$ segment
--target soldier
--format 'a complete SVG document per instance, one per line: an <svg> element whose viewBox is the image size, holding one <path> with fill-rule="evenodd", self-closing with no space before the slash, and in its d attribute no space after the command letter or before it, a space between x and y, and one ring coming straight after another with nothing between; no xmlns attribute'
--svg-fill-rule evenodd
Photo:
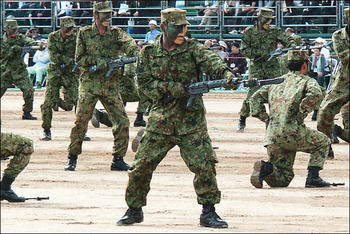
<svg viewBox="0 0 350 234"><path fill-rule="evenodd" d="M21 58L21 52L23 46L36 46L40 44L23 35L18 33L18 25L16 20L6 20L5 25L5 34L1 38L1 54L0 58L1 66L1 97L4 95L8 87L9 87L13 84L17 86L23 92L23 96L24 102L22 119L27 120L36 120L37 118L31 115L33 109L34 91L33 85L31 79L29 78L23 58Z"/></svg>
<svg viewBox="0 0 350 234"><path fill-rule="evenodd" d="M73 30L74 26L74 20L71 16L60 17L60 29L49 34L48 41L48 46L50 59L50 63L47 70L47 82L44 102L41 106L42 120L43 120L42 127L44 130L42 140L47 141L51 140L52 107L53 109L56 104L64 110L69 111L76 105L78 98L78 92L79 82L77 73L72 73L72 69L74 65L74 58L76 43L76 34ZM61 86L63 86L65 95L64 96L64 100L59 98L59 94Z"/></svg>
<svg viewBox="0 0 350 234"><path fill-rule="evenodd" d="M249 72L249 78L253 78L264 79L277 77L281 75L281 71L279 61L275 58L268 62L267 61L270 51L275 50L278 42L279 42L285 47L292 47L296 46L294 39L287 35L278 27L270 26L271 23L274 18L272 9L262 8L259 11L257 24L248 27L243 35L241 47L242 54L250 59ZM256 90L260 88L254 87L248 90L247 98L243 102L240 112L239 111L240 117L237 129L238 132L243 132L246 125L246 118L250 116L249 99Z"/></svg>
<svg viewBox="0 0 350 234"><path fill-rule="evenodd" d="M1 132L1 160L6 160L8 157L13 156L4 172L4 174L1 183L1 200L6 200L10 202L25 202L25 197L18 197L16 193L10 188L15 179L24 168L28 165L31 155L33 152L33 143L30 139L14 134Z"/></svg>
<svg viewBox="0 0 350 234"><path fill-rule="evenodd" d="M110 1L94 3L93 9L94 25L84 27L78 32L75 59L80 68L80 79L79 96L76 114L75 126L72 128L70 137L71 141L68 150L69 153L67 162L64 168L65 170L74 171L76 167L77 159L82 150L82 142L88 126L88 122L91 118L96 104L98 100L102 103L109 115L112 122L112 131L114 138L113 154L114 158L111 166L111 170L128 170L129 166L124 162L123 158L127 152L129 137L129 123L119 91L119 83L122 76L123 69L117 69L112 73L111 77L105 77L108 70L107 61L112 57L116 58L123 54L129 57L138 56L136 42L128 34L118 27L110 27L112 9L110 7ZM92 66L97 67L96 71L92 73L89 71Z"/></svg>
<svg viewBox="0 0 350 234"><path fill-rule="evenodd" d="M258 188L262 188L264 179L270 187L287 187L294 177L293 166L296 152L301 151L311 154L308 166L308 172L305 187L327 187L331 184L321 179L318 172L322 169L328 154L329 148L331 142L326 135L316 130L306 127L304 123L304 119L322 100L323 96L321 88L313 78L307 76L308 68L307 51L290 50L287 55L290 72L284 75L284 82L278 85L271 85L260 88L250 99L250 106L252 115L267 123L267 128L264 146L267 147L267 151L269 158L269 162L261 161L255 162L253 172L250 180L252 185ZM268 116L264 103L269 103L270 114Z"/></svg>
<svg viewBox="0 0 350 234"><path fill-rule="evenodd" d="M200 226L219 228L227 228L228 224L217 215L214 205L220 202L221 193L217 187L215 165L218 161L212 147L206 124L205 111L202 97L197 97L194 101L193 106L187 108L186 104L189 97L183 86L189 83L195 78L199 83L202 71L216 79L227 78L227 88L237 88L237 84L230 85L234 75L218 55L194 39L185 38L187 29L186 10L171 8L161 11L161 23L160 27L163 33L158 36L153 44L147 45L141 51L137 65L137 78L139 89L153 101L153 105L149 115L147 126L129 173L129 180L125 197L129 208L124 215L116 224L121 225L128 225L143 222L143 214L142 207L146 205L146 196L150 189L150 184L152 175L157 166L170 150L176 145L180 147L181 156L190 170L195 173L194 184L198 203L204 206L200 219Z"/></svg>
<svg viewBox="0 0 350 234"><path fill-rule="evenodd" d="M338 70L335 75L335 80L332 85L332 89L327 93L320 106L317 118L317 129L322 132L326 134L332 140L333 134L334 116L339 113L341 109L349 100L349 49L350 39L349 8L344 9L344 20L347 26L333 33L332 39L334 49L341 62L341 64Z"/></svg>

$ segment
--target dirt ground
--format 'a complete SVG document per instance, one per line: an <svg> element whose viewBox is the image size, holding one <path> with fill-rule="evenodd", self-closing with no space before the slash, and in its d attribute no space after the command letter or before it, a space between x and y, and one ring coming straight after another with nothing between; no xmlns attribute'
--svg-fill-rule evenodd
<svg viewBox="0 0 350 234"><path fill-rule="evenodd" d="M228 222L230 228L221 230L199 227L199 221L201 206L197 204L196 197L192 184L193 174L188 170L180 157L178 147L172 149L158 167L153 176L151 190L148 195L147 206L143 208L144 214L144 222L136 225L124 227L117 226L116 222L125 212L127 208L124 197L128 177L126 172L110 171L112 142L111 129L105 126L96 129L89 123L88 135L93 140L83 143L83 151L78 160L76 171L67 173L63 169L67 156L67 148L69 144L69 135L74 122L74 112L54 112L52 133L53 141L43 142L38 139L42 136L40 106L43 101L44 90L36 90L35 94L33 115L39 118L35 121L21 120L23 99L20 91L8 90L1 100L1 131L20 134L34 141L35 151L28 166L18 177L13 186L17 194L25 197L50 196L50 200L42 201L32 200L17 204L1 201L1 232L34 233L94 233L141 232L148 233L183 232L187 233L202 232L323 232L349 232L349 145L342 141L333 147L335 154L335 160L327 160L325 168L320 175L326 180L332 182L345 182L345 186L319 189L305 189L304 185L307 171L308 154L298 153L294 164L295 176L288 188L270 188L265 183L263 189L256 189L251 185L249 180L255 160L267 159L266 150L262 145L265 131L265 124L254 118L248 118L246 131L242 133L235 133L240 106L246 94L227 92L206 94L204 98L207 111L208 129L219 160L217 167L218 186L222 193L221 203L216 205L217 213ZM133 126L137 103L128 103L126 108L130 121L130 144L139 129ZM125 160L131 165L134 155L130 145ZM305 121L308 126L316 129L316 123L311 121L311 113ZM2 172L9 161L1 161ZM341 116L337 115L336 123L341 123ZM103 106L98 102L98 108Z"/></svg>

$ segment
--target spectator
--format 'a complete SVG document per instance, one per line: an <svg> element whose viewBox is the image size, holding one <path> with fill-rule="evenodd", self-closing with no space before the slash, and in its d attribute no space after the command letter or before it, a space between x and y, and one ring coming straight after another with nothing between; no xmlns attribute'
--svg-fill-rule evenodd
<svg viewBox="0 0 350 234"><path fill-rule="evenodd" d="M334 0L322 0L321 4L323 7L321 9L321 14L324 15L331 15L336 16L336 1ZM329 21L330 17L324 16L323 17L323 24L329 24ZM323 33L328 33L328 26L324 27L323 28ZM334 18L335 20L335 17Z"/></svg>
<svg viewBox="0 0 350 234"><path fill-rule="evenodd" d="M49 55L47 47L47 41L46 39L42 39L41 41L45 47L45 49L43 50L37 50L35 53L33 58L34 66L27 67L27 69L29 76L35 74L35 84L36 88L40 88L42 87L42 83L43 77L46 73L46 70L49 63L50 62Z"/></svg>
<svg viewBox="0 0 350 234"><path fill-rule="evenodd" d="M320 14L320 10L318 7L316 8L313 6L317 6L319 5L319 1L317 0L303 0L303 7L306 7L303 9L302 16L303 14L302 20L302 24L304 25L308 25L310 24L313 17L309 17L307 16L314 15L318 15ZM305 32L305 29L304 30Z"/></svg>
<svg viewBox="0 0 350 234"><path fill-rule="evenodd" d="M245 0L241 0L243 1L240 1L241 5L235 22L235 25L241 25L243 20L243 24L248 25L252 24L251 23L251 18L247 16L252 16L256 14L257 10L256 8L258 5L258 1ZM237 29L233 29L230 33L230 34L234 34L238 33L239 29L238 27Z"/></svg>
<svg viewBox="0 0 350 234"><path fill-rule="evenodd" d="M228 54L226 51L227 47L228 48L225 42L223 41L219 41L219 44L220 48L216 53L226 62L225 60L227 60Z"/></svg>
<svg viewBox="0 0 350 234"><path fill-rule="evenodd" d="M301 1L289 0L284 0L283 3L283 15L287 17L285 18L283 18L285 24L290 24L292 21L292 19L288 17L298 14L297 13L297 8L294 7L298 6L302 6Z"/></svg>
<svg viewBox="0 0 350 234"><path fill-rule="evenodd" d="M232 68L234 72L236 72L240 74L244 74L246 72L247 66L247 61L244 57L240 51L240 44L236 42L232 44L231 51L232 51L229 55L229 61L228 59L231 68Z"/></svg>
<svg viewBox="0 0 350 234"><path fill-rule="evenodd" d="M204 15L200 24L198 25L211 25L212 23L212 17L218 15L217 13L218 1L205 1L205 3L206 9L203 11ZM205 30L208 35L210 32L210 28L208 27L206 27Z"/></svg>
<svg viewBox="0 0 350 234"><path fill-rule="evenodd" d="M32 39L33 40L39 40L41 39L41 35L39 34L38 29L34 26L30 27L28 30L27 28L26 36Z"/></svg>
<svg viewBox="0 0 350 234"><path fill-rule="evenodd" d="M304 44L303 40L302 40L301 36L299 36L294 33L294 29L289 27L287 29L286 27L285 33L294 39L297 45L300 46Z"/></svg>
<svg viewBox="0 0 350 234"><path fill-rule="evenodd" d="M316 37L315 44L317 46L323 46L320 51L320 53L325 57L324 80L324 84L326 88L328 86L330 77L326 75L330 73L330 69L329 66L331 63L330 51L326 48L326 40L320 37L318 37L317 39Z"/></svg>
<svg viewBox="0 0 350 234"><path fill-rule="evenodd" d="M159 34L160 32L156 29L157 25L157 21L155 20L150 20L149 25L150 30L145 36L145 38L144 43L148 44L150 40L153 41L154 41L155 36Z"/></svg>
<svg viewBox="0 0 350 234"><path fill-rule="evenodd" d="M320 49L313 49L312 62L311 67L311 71L309 72L309 76L317 80L318 84L322 87L326 88L327 86L324 85L324 77L326 62L325 57L322 53L321 55Z"/></svg>
<svg viewBox="0 0 350 234"><path fill-rule="evenodd" d="M57 10L57 17L68 16L72 15L71 14L72 8L72 2L70 1L58 1L56 2Z"/></svg>
<svg viewBox="0 0 350 234"><path fill-rule="evenodd" d="M92 23L93 12L92 10L93 4L92 0L85 2L74 3L72 9L72 17L76 18L76 24L82 26L91 25ZM87 17L91 17L90 19L88 18L87 20Z"/></svg>
<svg viewBox="0 0 350 234"><path fill-rule="evenodd" d="M234 23L233 20L233 16L235 16L238 12L237 8L239 4L239 0L235 1L229 0L230 1L225 1L224 6L224 20L226 25L232 25ZM227 33L229 28L225 28L225 33ZM230 30L232 30L231 28Z"/></svg>

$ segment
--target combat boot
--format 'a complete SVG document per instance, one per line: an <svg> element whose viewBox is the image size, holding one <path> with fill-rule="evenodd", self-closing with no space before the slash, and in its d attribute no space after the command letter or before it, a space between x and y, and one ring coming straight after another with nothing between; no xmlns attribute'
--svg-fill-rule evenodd
<svg viewBox="0 0 350 234"><path fill-rule="evenodd" d="M314 110L311 120L314 121L318 120L317 119L318 110Z"/></svg>
<svg viewBox="0 0 350 234"><path fill-rule="evenodd" d="M92 125L96 128L99 128L100 126L100 122L99 111L95 108L93 112L93 114L91 120Z"/></svg>
<svg viewBox="0 0 350 234"><path fill-rule="evenodd" d="M145 130L145 128L141 128L137 133L136 137L133 139L131 147L132 147L132 151L135 152L137 151L139 145Z"/></svg>
<svg viewBox="0 0 350 234"><path fill-rule="evenodd" d="M268 162L264 162L262 159L261 161L257 161L255 162L253 172L250 178L250 181L253 186L257 188L262 188L263 186L263 181L265 177L273 172L273 167L272 163Z"/></svg>
<svg viewBox="0 0 350 234"><path fill-rule="evenodd" d="M330 187L331 185L330 183L325 181L319 176L319 172L321 169L320 167L310 166L308 168L308 173L305 185L306 188L324 187Z"/></svg>
<svg viewBox="0 0 350 234"><path fill-rule="evenodd" d="M329 152L327 158L328 159L333 160L334 158L334 152L331 145L330 144Z"/></svg>
<svg viewBox="0 0 350 234"><path fill-rule="evenodd" d="M24 112L22 116L22 120L37 120L37 118L33 116L32 116L30 112Z"/></svg>
<svg viewBox="0 0 350 234"><path fill-rule="evenodd" d="M340 126L335 124L333 130L333 139L332 144L338 144L339 142L338 135L341 139L341 136L343 131L341 127Z"/></svg>
<svg viewBox="0 0 350 234"><path fill-rule="evenodd" d="M43 136L44 137L40 138L40 140L45 141L50 141L52 139L51 134L51 133L50 129L46 129L45 131L44 129Z"/></svg>
<svg viewBox="0 0 350 234"><path fill-rule="evenodd" d="M142 208L134 208L130 207L126 212L124 216L118 221L117 220L117 225L130 225L135 223L139 223L143 222L143 213Z"/></svg>
<svg viewBox="0 0 350 234"><path fill-rule="evenodd" d="M117 154L114 154L113 160L111 166L111 170L114 171L127 171L130 167L126 162L125 164L123 157L121 157Z"/></svg>
<svg viewBox="0 0 350 234"><path fill-rule="evenodd" d="M83 139L83 141L91 141L91 138L86 135L85 135Z"/></svg>
<svg viewBox="0 0 350 234"><path fill-rule="evenodd" d="M64 170L67 171L75 171L76 166L77 162L77 160L78 156L76 155L71 155L69 154L67 161L64 167Z"/></svg>
<svg viewBox="0 0 350 234"><path fill-rule="evenodd" d="M56 112L59 111L59 105L57 102L52 109Z"/></svg>
<svg viewBox="0 0 350 234"><path fill-rule="evenodd" d="M215 211L215 209L214 205L208 204L204 204L203 206L202 213L200 216L200 226L204 227L219 228L228 228L228 226L227 222L221 219Z"/></svg>
<svg viewBox="0 0 350 234"><path fill-rule="evenodd" d="M246 127L246 117L242 116L240 116L239 122L236 130L238 131L236 132L243 132L245 127Z"/></svg>
<svg viewBox="0 0 350 234"><path fill-rule="evenodd" d="M146 125L146 121L144 121L143 117L143 113L137 113L137 116L134 123L134 127L145 127Z"/></svg>
<svg viewBox="0 0 350 234"><path fill-rule="evenodd" d="M9 202L25 202L25 198L23 197L18 197L16 193L11 189L11 186L14 181L14 178L11 176L5 173L1 182L1 192L0 194L1 200L6 200Z"/></svg>

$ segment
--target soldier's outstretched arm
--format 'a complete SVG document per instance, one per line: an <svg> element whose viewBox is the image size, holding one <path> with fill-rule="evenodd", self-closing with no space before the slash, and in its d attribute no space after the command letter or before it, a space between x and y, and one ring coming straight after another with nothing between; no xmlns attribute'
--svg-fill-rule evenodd
<svg viewBox="0 0 350 234"><path fill-rule="evenodd" d="M252 116L257 118L264 122L268 121L269 117L268 113L267 115L266 109L264 103L268 103L268 86L263 86L265 87L262 87L252 95L250 99L249 98L249 103Z"/></svg>

